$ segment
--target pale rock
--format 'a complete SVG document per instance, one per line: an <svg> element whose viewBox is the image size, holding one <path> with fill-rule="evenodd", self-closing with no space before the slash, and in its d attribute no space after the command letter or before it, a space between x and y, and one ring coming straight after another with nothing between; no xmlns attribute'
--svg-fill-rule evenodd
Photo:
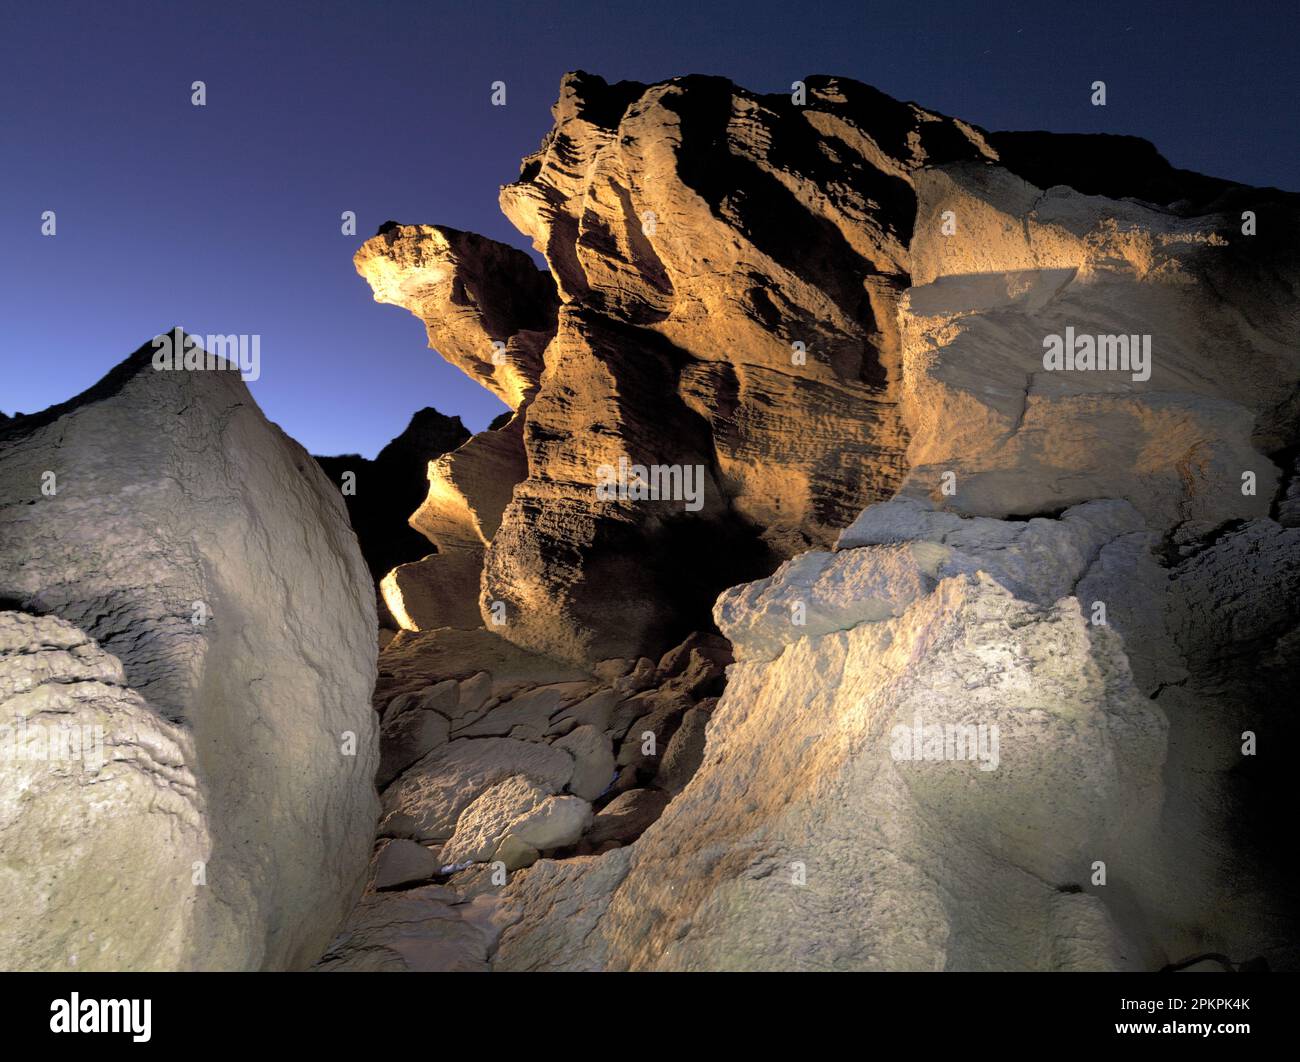
<svg viewBox="0 0 1300 1062"><path fill-rule="evenodd" d="M592 821L593 813L589 802L574 796L551 796L512 823L509 828L508 837L543 852L549 851L571 845L578 841Z"/></svg>
<svg viewBox="0 0 1300 1062"><path fill-rule="evenodd" d="M408 886L430 880L439 870L439 859L427 847L403 838L383 841L372 862L370 889L377 891Z"/></svg>
<svg viewBox="0 0 1300 1062"><path fill-rule="evenodd" d="M682 716L680 725L673 734L663 752L658 773L655 779L656 784L669 793L675 794L685 787L702 762L705 746L705 735L709 717L709 710L696 707L686 711Z"/></svg>
<svg viewBox="0 0 1300 1062"><path fill-rule="evenodd" d="M595 815L591 827L585 836L586 842L597 846L609 841L616 841L626 844L636 840L662 813L671 799L671 795L662 789L630 789L620 794Z"/></svg>
<svg viewBox="0 0 1300 1062"><path fill-rule="evenodd" d="M338 489L304 450L264 418L237 371L153 369L154 344L147 343L86 393L41 413L13 418L0 427L0 597L21 610L71 624L122 666L123 680L113 693L74 685L122 715L159 767L121 765L121 803L103 822L105 834L56 827L82 800L71 777L63 794L25 813L21 843L3 829L0 845L59 871L47 916L7 943L0 964L9 969L67 969L73 951L82 969L301 969L317 959L361 890L373 845L378 717L369 704L377 649L374 589ZM207 885L190 892L194 867L168 887L156 875L181 855L205 863ZM37 878L20 874L2 887L5 909L39 909L20 900ZM170 795L155 789L166 772L178 780ZM46 471L56 474L57 494L41 493ZM139 904L137 885L155 889L153 903Z"/></svg>
<svg viewBox="0 0 1300 1062"><path fill-rule="evenodd" d="M437 748L402 774L385 792L379 829L381 836L406 837L422 841L445 842L453 836L461 813L488 788L514 775L523 775L548 793L559 793L572 777L573 759L566 753L543 744L496 737L457 739Z"/></svg>
<svg viewBox="0 0 1300 1062"><path fill-rule="evenodd" d="M364 896L314 969L324 972L487 972L488 936L476 920L461 918L457 894L443 886L431 885L403 891L371 893Z"/></svg>
<svg viewBox="0 0 1300 1062"><path fill-rule="evenodd" d="M609 739L602 730L590 725L580 725L568 734L554 741L553 747L562 749L573 757L575 762L574 772L567 789L575 795L589 801L595 800L609 787L615 776L615 760Z"/></svg>
<svg viewBox="0 0 1300 1062"><path fill-rule="evenodd" d="M542 804L549 793L523 775L516 775L491 786L466 807L457 821L455 833L442 850L442 859L448 866L486 861L494 855L501 841L515 822Z"/></svg>
<svg viewBox="0 0 1300 1062"><path fill-rule="evenodd" d="M534 865L540 857L539 851L516 836L511 834L503 838L495 854L494 860L502 863L508 872Z"/></svg>
<svg viewBox="0 0 1300 1062"><path fill-rule="evenodd" d="M381 758L375 781L381 790L403 771L436 747L448 743L451 725L445 717L432 710L416 709L399 714L381 727Z"/></svg>

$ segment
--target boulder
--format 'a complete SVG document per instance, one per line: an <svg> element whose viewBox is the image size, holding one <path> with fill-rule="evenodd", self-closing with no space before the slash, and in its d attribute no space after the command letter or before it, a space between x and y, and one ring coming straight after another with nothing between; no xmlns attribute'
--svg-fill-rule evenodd
<svg viewBox="0 0 1300 1062"><path fill-rule="evenodd" d="M430 880L439 870L438 857L426 847L405 838L382 841L372 863L370 889L378 891L405 887Z"/></svg>
<svg viewBox="0 0 1300 1062"><path fill-rule="evenodd" d="M105 835L60 831L57 824L85 799L74 774L39 785L46 801L21 813L21 842L0 817L0 840L6 853L58 839L57 876L42 904L49 916L4 945L0 965L13 969L66 969L74 952L80 969L286 969L307 967L319 956L363 885L376 815L377 718L369 705L377 649L373 587L339 492L305 451L264 418L239 375L218 357L211 368L154 369L154 343L147 343L87 392L41 413L12 418L0 431L0 595L10 609L74 629L98 669L116 669L113 692L77 680L61 693L83 692L87 712L123 719L125 730L110 741L142 745L114 772L123 804L104 818ZM6 907L16 909L35 879L16 873L0 878ZM189 348L194 363L206 364L205 353L177 331L168 338ZM152 884L169 902L144 904L139 889ZM156 876L166 867L182 873L168 888ZM30 704L59 692L47 686Z"/></svg>
<svg viewBox="0 0 1300 1062"><path fill-rule="evenodd" d="M613 841L625 844L633 842L655 821L659 818L671 799L671 795L663 790L646 788L629 790L620 794L596 814L585 838L588 843L597 846Z"/></svg>
<svg viewBox="0 0 1300 1062"><path fill-rule="evenodd" d="M381 836L405 837L421 841L445 842L454 836L461 813L488 788L512 776L522 775L549 794L560 792L572 776L574 762L567 753L543 744L498 737L457 739L435 749L405 772L384 794L380 830Z"/></svg>
<svg viewBox="0 0 1300 1062"><path fill-rule="evenodd" d="M592 808L588 802L575 796L551 796L510 824L508 836L515 842L545 852L569 846L578 841L592 821Z"/></svg>
<svg viewBox="0 0 1300 1062"><path fill-rule="evenodd" d="M588 801L595 800L610 786L615 776L615 761L609 738L599 729L590 725L580 725L566 735L554 741L553 746L569 753L575 760L574 773L567 787L570 792Z"/></svg>

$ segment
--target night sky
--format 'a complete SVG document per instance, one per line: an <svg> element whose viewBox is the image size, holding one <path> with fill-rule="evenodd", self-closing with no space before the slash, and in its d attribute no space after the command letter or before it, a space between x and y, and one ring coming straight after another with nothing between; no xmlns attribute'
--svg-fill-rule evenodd
<svg viewBox="0 0 1300 1062"><path fill-rule="evenodd" d="M582 68L611 80L653 81L688 73L720 73L755 91L789 91L790 82L813 72L848 76L987 128L1128 133L1149 138L1174 165L1248 183L1300 190L1299 3L1095 3L752 2L530 3L116 3L5 3L0 32L0 346L5 361L0 410L34 412L88 387L137 346L177 323L194 333L260 333L263 376L250 387L265 413L314 453L374 452L404 427L412 411L429 404L479 430L505 407L427 349L422 324L402 309L376 304L350 261L356 247L386 220L447 224L527 247L497 209L497 192L550 127L549 109L564 71ZM507 82L508 106L490 106L490 84ZM1090 84L1107 82L1108 106L1089 104ZM340 213L357 213L357 236L340 235ZM207 84L207 107L190 105L194 80ZM40 235L45 210L57 212L57 236Z"/></svg>

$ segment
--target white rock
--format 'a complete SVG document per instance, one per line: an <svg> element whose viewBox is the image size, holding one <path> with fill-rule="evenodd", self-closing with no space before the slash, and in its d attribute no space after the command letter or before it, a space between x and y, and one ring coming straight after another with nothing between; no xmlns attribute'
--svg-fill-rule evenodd
<svg viewBox="0 0 1300 1062"><path fill-rule="evenodd" d="M81 968L304 968L318 957L361 889L373 842L378 721L370 704L377 654L374 591L338 490L307 453L264 418L238 374L228 371L155 371L148 343L87 393L53 410L7 422L0 438L0 598L74 625L123 666L126 685L154 717L161 759L197 781L201 824L134 789L118 813L137 819L138 840L107 844L87 830L57 831L56 800L24 823L22 843L0 827L0 846L29 848L29 862L61 866L59 889L86 902L53 910L0 953L5 968L68 968L68 950L76 950ZM175 853L192 853L204 830L211 841L204 886L191 893L192 865L145 910L116 895L109 883L127 879L138 859L140 882L159 885L147 867L171 863L162 850L141 856L175 821ZM98 944L68 949L66 941L92 931ZM0 895L6 909L16 909L13 878ZM55 474L56 493L42 493L47 471Z"/></svg>

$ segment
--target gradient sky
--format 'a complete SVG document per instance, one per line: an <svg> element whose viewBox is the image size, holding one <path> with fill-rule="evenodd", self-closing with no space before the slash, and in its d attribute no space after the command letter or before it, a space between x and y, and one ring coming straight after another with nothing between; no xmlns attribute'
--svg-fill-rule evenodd
<svg viewBox="0 0 1300 1062"><path fill-rule="evenodd" d="M504 406L427 349L422 325L404 310L376 304L350 262L354 249L386 220L450 224L524 247L528 244L499 213L496 195L550 126L549 110L564 71L582 68L607 78L652 81L687 73L720 73L755 91L789 91L790 81L811 73L841 74L988 128L1128 133L1150 138L1174 165L1244 182L1300 190L1297 40L1300 4L1288 3L978 3L658 0L551 3L437 2L45 3L6 3L0 25L0 294L0 410L30 412L73 396L152 336L178 323L193 333L260 333L263 375L251 388L266 414L314 453L377 452L421 406L432 405L480 431ZM1108 107L1091 107L1088 86L1098 78L1108 83ZM490 83L507 81L508 106L490 106ZM358 214L357 237L339 234L343 210ZM58 236L40 236L40 216L57 211ZM190 84L207 82L207 107L190 105Z"/></svg>

